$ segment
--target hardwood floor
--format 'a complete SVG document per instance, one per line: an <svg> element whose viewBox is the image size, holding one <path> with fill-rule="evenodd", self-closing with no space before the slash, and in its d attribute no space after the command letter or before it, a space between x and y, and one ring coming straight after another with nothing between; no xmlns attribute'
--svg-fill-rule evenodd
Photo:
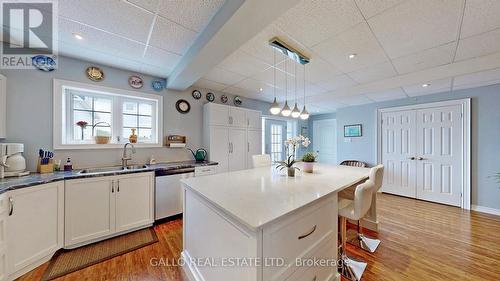
<svg viewBox="0 0 500 281"><path fill-rule="evenodd" d="M348 254L368 261L368 266L361 280L500 280L500 217L476 212L464 211L458 208L383 194L379 198L379 219L381 224L378 236L382 242L375 253L368 253L348 245ZM78 280L188 280L180 268L164 266L154 267L150 265L150 258L162 258L166 259L179 258L182 245L182 220L178 220L154 226L160 242L62 277L55 280L61 281ZM48 264L44 264L20 278L19 280L39 280Z"/></svg>

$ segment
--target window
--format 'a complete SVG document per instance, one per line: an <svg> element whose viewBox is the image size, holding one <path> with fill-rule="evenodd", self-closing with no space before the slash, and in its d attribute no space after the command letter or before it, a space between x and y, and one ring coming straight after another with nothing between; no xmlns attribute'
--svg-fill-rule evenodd
<svg viewBox="0 0 500 281"><path fill-rule="evenodd" d="M272 162L281 161L283 160L283 153L284 141L282 131L283 133L283 125L271 124L271 151L270 153Z"/></svg>
<svg viewBox="0 0 500 281"><path fill-rule="evenodd" d="M138 146L162 146L162 140L161 130L162 126L162 96L147 94L68 81L54 80L54 148L59 149L120 147L126 142L134 130L138 137ZM104 136L110 139L109 144L95 144L95 136Z"/></svg>

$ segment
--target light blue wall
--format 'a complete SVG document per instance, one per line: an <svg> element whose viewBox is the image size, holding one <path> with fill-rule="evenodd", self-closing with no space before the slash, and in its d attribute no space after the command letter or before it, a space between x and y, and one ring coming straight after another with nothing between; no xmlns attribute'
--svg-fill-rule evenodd
<svg viewBox="0 0 500 281"><path fill-rule="evenodd" d="M159 92L152 90L150 85L153 77L146 75L142 75L146 86L138 90L132 89L128 84L128 77L136 73L120 69L103 66L97 64L64 57L59 57L59 67L56 71L48 73L36 70L8 70L2 69L0 73L7 77L7 139L0 140L0 142L17 142L24 143L28 167L32 171L36 169L36 160L38 148L52 149L53 108L53 79L63 79L104 86L159 95L163 95L163 135L178 134L187 136L189 146L195 148L202 146L202 105L207 102L205 97L199 100L193 99L191 95L192 88L185 91L174 91L166 90ZM55 151L55 159L62 159L71 157L76 168L80 168L96 166L120 165L122 149L90 149L88 150L63 150ZM145 163L152 154L159 161L172 161L192 159L192 155L184 149L163 148L139 148L133 158L135 163ZM84 70L91 65L97 65L102 68L105 74L105 79L100 82L93 82L86 78ZM270 105L269 103L243 98L243 107L260 110L266 113ZM191 111L187 114L181 114L175 110L175 103L179 98L186 99L191 105ZM214 92L216 96L216 102L220 103L220 93ZM228 104L233 102L233 95L228 95L230 101ZM207 90L200 89L204 96Z"/></svg>
<svg viewBox="0 0 500 281"><path fill-rule="evenodd" d="M381 108L392 107L454 99L472 98L472 110L471 114L472 126L472 195L472 204L491 208L500 209L500 183L496 183L493 177L495 173L500 172L500 84L490 86L454 91L418 97L352 107L342 108L337 111L336 115L338 130L338 160L347 159L354 159L367 162L372 165L376 164L376 111ZM352 142L344 142L343 133L343 125L358 124L363 124L363 137L357 138L351 138Z"/></svg>

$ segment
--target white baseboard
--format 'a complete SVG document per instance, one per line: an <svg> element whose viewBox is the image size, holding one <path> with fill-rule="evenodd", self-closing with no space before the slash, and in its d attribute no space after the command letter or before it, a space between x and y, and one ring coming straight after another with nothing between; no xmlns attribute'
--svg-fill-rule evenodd
<svg viewBox="0 0 500 281"><path fill-rule="evenodd" d="M479 212L491 214L500 216L500 209L496 209L482 206L475 205L471 205L471 210L477 211Z"/></svg>

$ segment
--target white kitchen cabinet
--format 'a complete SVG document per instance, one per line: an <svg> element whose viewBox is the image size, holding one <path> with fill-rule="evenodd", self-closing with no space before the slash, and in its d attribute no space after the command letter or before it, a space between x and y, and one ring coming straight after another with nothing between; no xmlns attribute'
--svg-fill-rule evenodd
<svg viewBox="0 0 500 281"><path fill-rule="evenodd" d="M5 76L1 75L0 76L0 139L2 138L6 138L6 122L7 118L6 109L6 84L7 80Z"/></svg>
<svg viewBox="0 0 500 281"><path fill-rule="evenodd" d="M64 213L64 182L60 182L50 183L16 190L8 194L9 210L8 212L6 234L7 232L7 259L9 279L13 279L30 270L35 266L51 257L63 245Z"/></svg>
<svg viewBox="0 0 500 281"><path fill-rule="evenodd" d="M1 194L0 197L0 281L6 280L8 275L7 266L7 250L6 229L8 214L8 204L9 206L8 196L5 194Z"/></svg>
<svg viewBox="0 0 500 281"><path fill-rule="evenodd" d="M229 166L229 171L235 171L242 170L246 168L247 142L247 132L245 129L229 128L229 144L230 148L229 153L229 158L228 162Z"/></svg>
<svg viewBox="0 0 500 281"><path fill-rule="evenodd" d="M229 153L230 149L229 138L229 130L227 127L211 126L209 128L209 137L210 141L206 146L208 149L208 158L212 161L218 162L218 172L228 171L229 165Z"/></svg>
<svg viewBox="0 0 500 281"><path fill-rule="evenodd" d="M252 156L254 155L258 155L262 154L262 131L260 130L248 130L247 135L247 165L248 169L253 167L253 163Z"/></svg>
<svg viewBox="0 0 500 281"><path fill-rule="evenodd" d="M209 121L209 125L222 126L230 126L229 108L228 106L211 103L210 103L206 105L209 109L209 110L204 111L205 119Z"/></svg>
<svg viewBox="0 0 500 281"><path fill-rule="evenodd" d="M116 199L116 232L121 232L148 224L153 221L153 179L150 173L132 174L120 176L116 180L116 189L115 193Z"/></svg>
<svg viewBox="0 0 500 281"><path fill-rule="evenodd" d="M246 128L248 124L246 113L247 112L245 109L234 107L228 107L229 109L229 117L230 125L231 127Z"/></svg>
<svg viewBox="0 0 500 281"><path fill-rule="evenodd" d="M153 220L153 173L137 173L115 176L89 178L70 180L66 181L65 194L65 248L72 248L114 236L144 226L152 224Z"/></svg>
<svg viewBox="0 0 500 281"><path fill-rule="evenodd" d="M262 125L262 123L261 112L259 111L249 110L248 109L246 113L247 119L248 130L249 129L253 130L257 129L261 129Z"/></svg>

